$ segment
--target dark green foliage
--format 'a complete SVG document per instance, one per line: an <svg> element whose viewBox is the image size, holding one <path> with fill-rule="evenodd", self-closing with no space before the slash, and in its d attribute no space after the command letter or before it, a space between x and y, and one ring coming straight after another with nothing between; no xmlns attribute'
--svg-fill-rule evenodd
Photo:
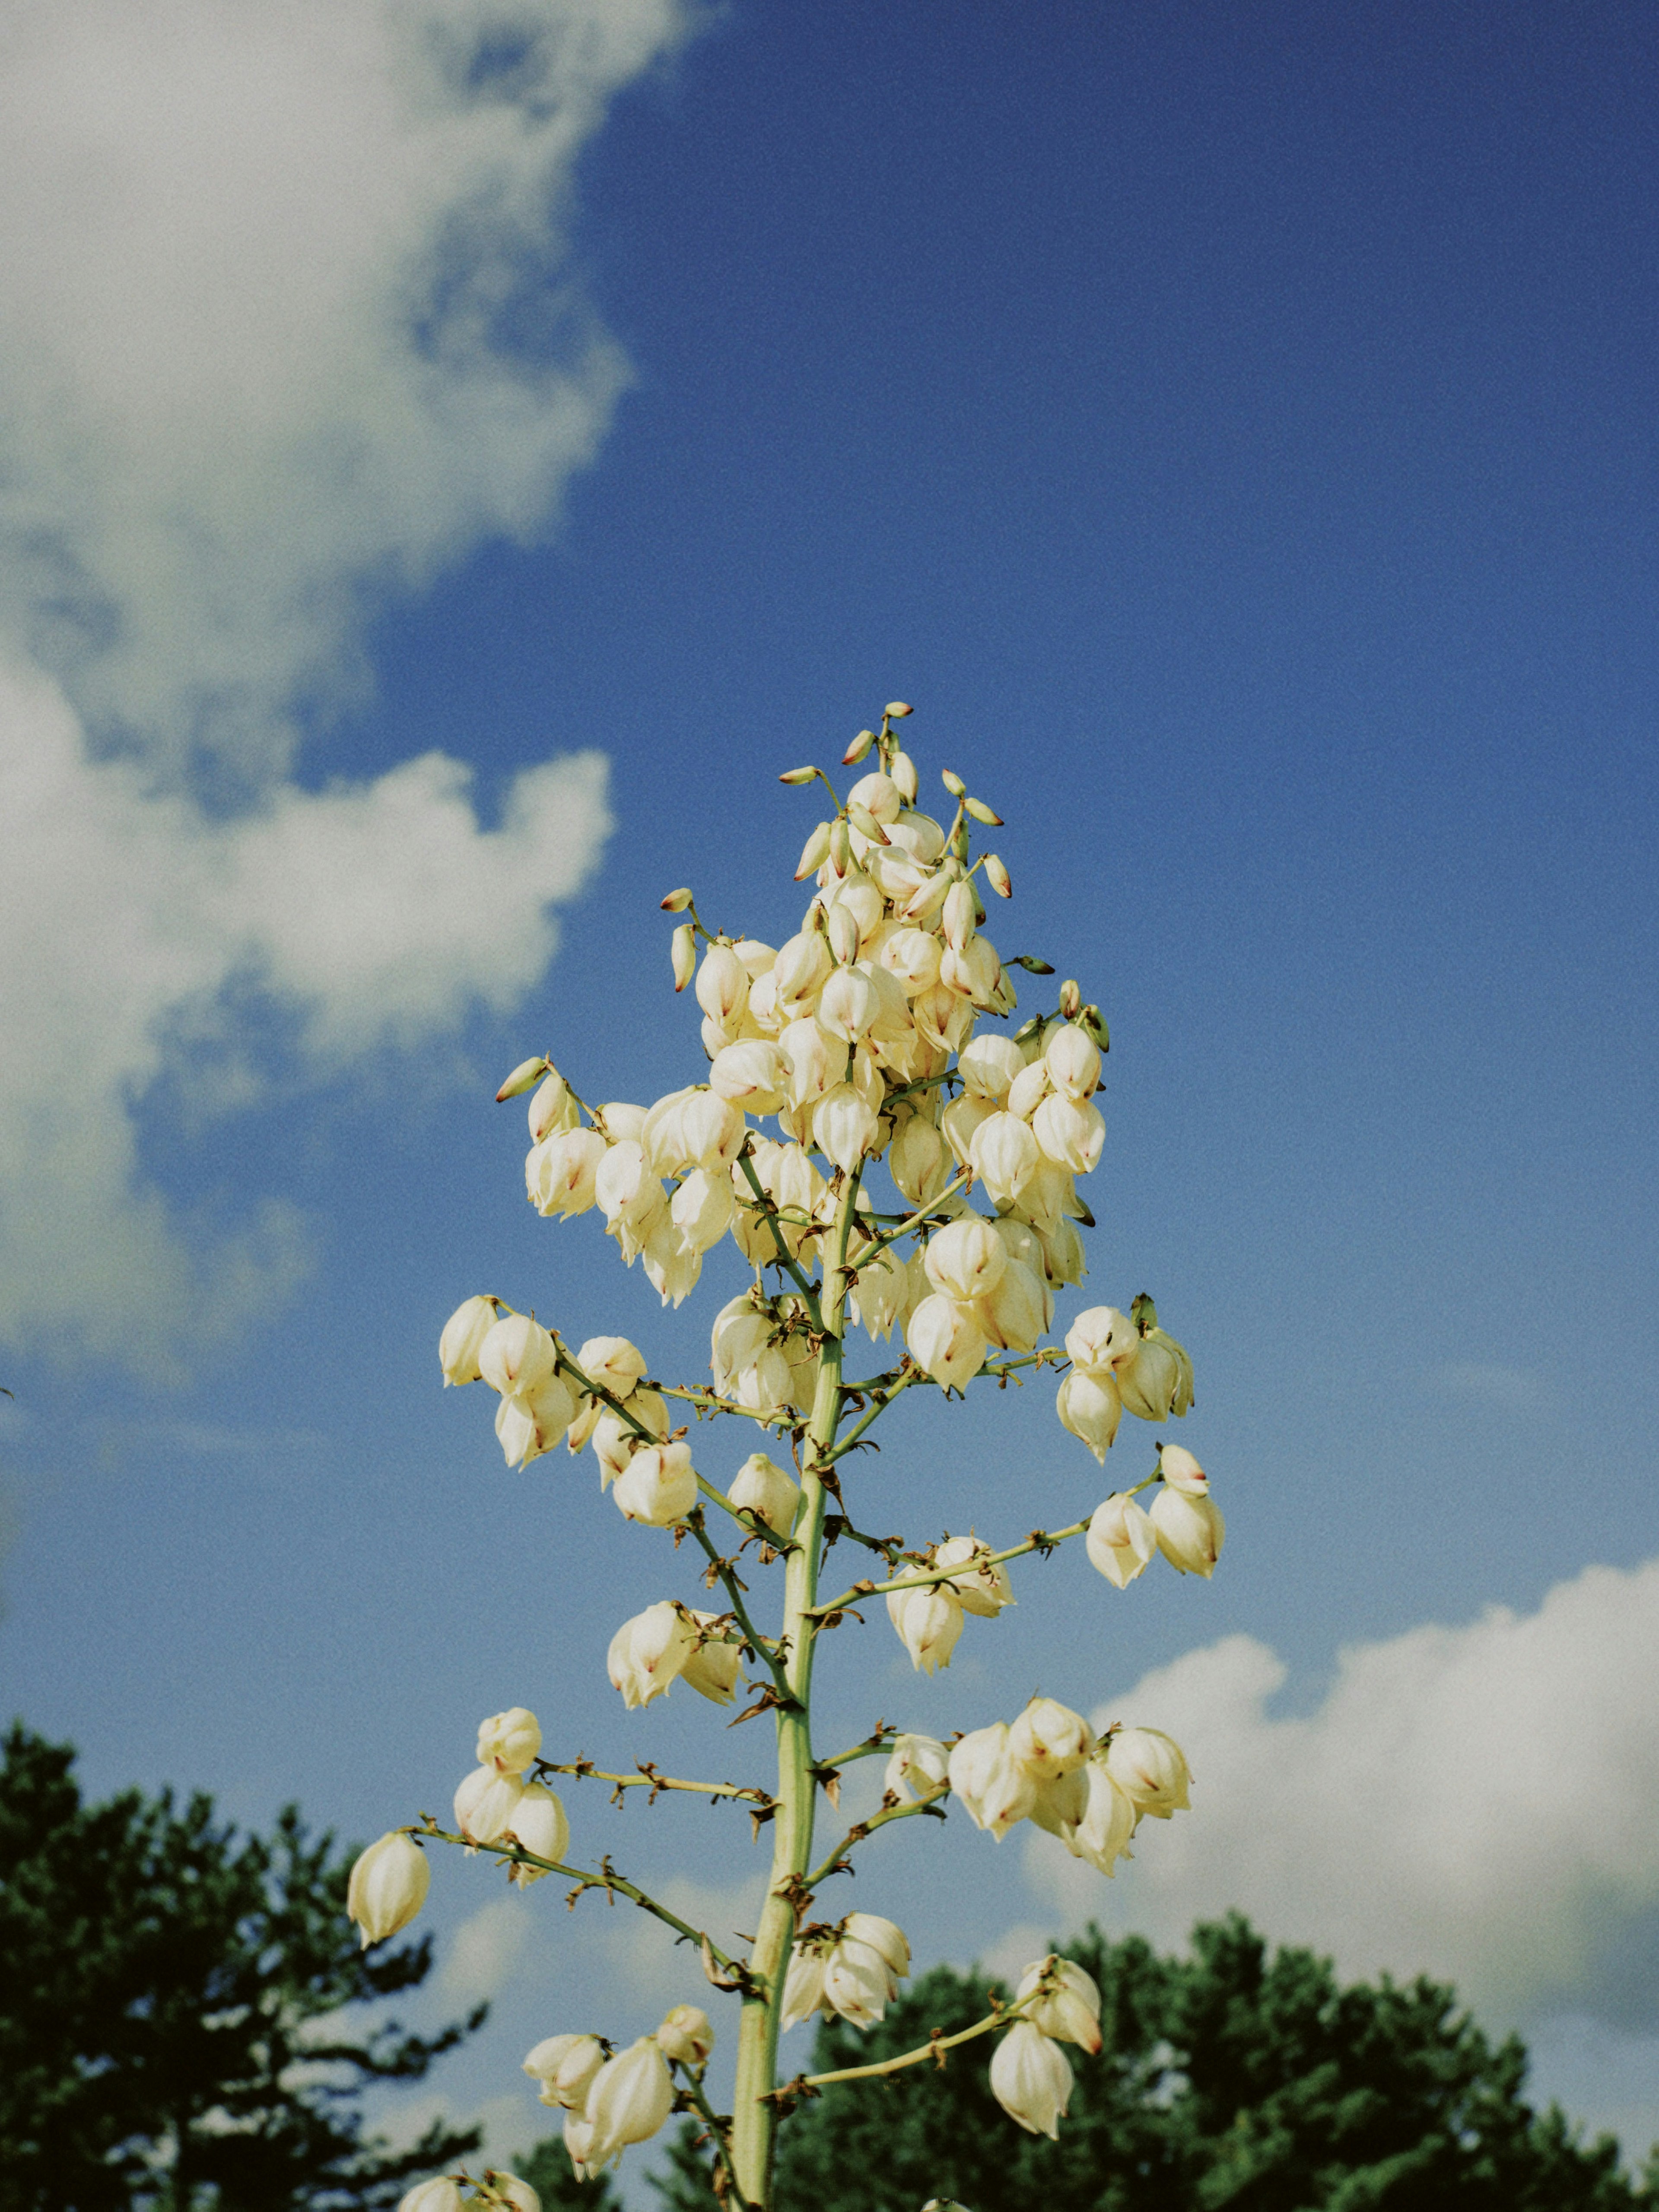
<svg viewBox="0 0 1659 2212"><path fill-rule="evenodd" d="M238 1838L200 1795L184 1807L131 1791L100 1805L84 1806L71 1771L74 1753L13 1725L0 1764L0 2212L353 2212L393 2204L410 2181L465 2154L477 2140L434 2127L413 2151L394 2156L362 2135L358 2102L373 2081L416 2079L483 2015L424 2039L388 2025L356 2038L340 2008L383 1999L421 1983L431 1962L428 1941L362 1953L343 1911L350 1854L336 1852L331 1836L309 1840L295 1808L284 1810L271 1837Z"/></svg>
<svg viewBox="0 0 1659 2212"><path fill-rule="evenodd" d="M799 2106L781 2131L777 2191L780 2212L912 2212L936 2195L977 2212L1625 2212L1645 2200L1620 2176L1614 2142L1581 2146L1555 2109L1539 2117L1522 2100L1526 2052L1513 2037L1494 2048L1444 1988L1428 1982L1340 1987L1328 1964L1304 1951L1268 1952L1238 1916L1195 1930L1189 1960L1161 1960L1139 1938L1113 1943L1096 1931L1067 1948L1101 1984L1105 2048L1097 2059L1070 2048L1077 2086L1057 2143L1025 2134L999 2108L988 2087L991 2037L955 2052L942 2072L929 2063L891 2077L840 2086ZM923 1978L880 2027L861 2035L837 2021L820 2028L810 2071L828 2071L917 2047L936 2026L951 2033L984 2016L987 1984L941 1968ZM658 2187L675 2212L707 2212L714 2201L684 2142Z"/></svg>
<svg viewBox="0 0 1659 2212"><path fill-rule="evenodd" d="M544 2212L623 2212L622 2202L608 2173L580 2183L576 2180L561 2136L556 2135L542 2139L528 2154L514 2160L515 2170L538 2191Z"/></svg>

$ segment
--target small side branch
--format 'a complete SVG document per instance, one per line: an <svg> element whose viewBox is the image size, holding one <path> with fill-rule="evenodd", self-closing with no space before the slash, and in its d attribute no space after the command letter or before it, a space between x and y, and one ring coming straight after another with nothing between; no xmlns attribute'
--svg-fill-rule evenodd
<svg viewBox="0 0 1659 2212"><path fill-rule="evenodd" d="M789 1274L805 1299L814 1328L822 1328L822 1318L815 1287L789 1253L775 1206L760 1183L750 1150L745 1146L738 1161L754 1196L755 1201L767 1222L774 1239L778 1264Z"/></svg>
<svg viewBox="0 0 1659 2212"><path fill-rule="evenodd" d="M599 1769L590 1760L580 1759L572 1762L555 1762L538 1759L535 1765L541 1775L566 1775L600 1779L613 1785L613 1796L619 1802L622 1792L636 1788L648 1788L653 1802L658 1794L669 1790L707 1795L717 1802L726 1800L748 1801L768 1806L774 1802L767 1792L758 1786L705 1782L664 1776L647 1762L640 1762L633 1773L618 1773Z"/></svg>
<svg viewBox="0 0 1659 2212"><path fill-rule="evenodd" d="M890 2074L931 2060L943 2068L945 2053L1005 2026L1023 2014L1036 1994L1018 2006L1003 2007L993 1999L993 2010L987 2017L950 2037L936 2030L927 2044L887 2060L798 2078L797 2082L785 2085L776 2094L781 2096L841 2081L872 2078Z"/></svg>
<svg viewBox="0 0 1659 2212"><path fill-rule="evenodd" d="M1025 1540L1001 1551L976 1554L974 1559L941 1567L920 1570L879 1583L866 1581L854 1584L839 1596L812 1609L815 1618L845 1611L860 1599L923 1587L968 1574L1035 1552L1048 1553L1066 1540L1085 1533L1091 1522L1086 1519L1054 1531L1034 1530Z"/></svg>
<svg viewBox="0 0 1659 2212"><path fill-rule="evenodd" d="M853 1871L847 1854L873 1832L898 1820L921 1815L943 1820L946 1816L944 1806L934 1801L892 1806L854 1826L822 1864L805 1876L805 1888L813 1891L836 1871Z"/></svg>
<svg viewBox="0 0 1659 2212"><path fill-rule="evenodd" d="M947 1199L966 1188L973 1179L971 1169L964 1169L927 1205L918 1208L889 1232L861 1249L854 1266L859 1270L869 1265L884 1250L901 1237L912 1233L927 1221Z"/></svg>
<svg viewBox="0 0 1659 2212"><path fill-rule="evenodd" d="M828 1453L821 1455L817 1463L821 1468L832 1466L854 1449L866 1431L902 1392L916 1382L927 1379L924 1371L918 1367L908 1364L895 1384L874 1400L863 1414Z"/></svg>
<svg viewBox="0 0 1659 2212"><path fill-rule="evenodd" d="M709 1559L711 1568L726 1591L730 1607L747 1643L770 1673L780 1698L793 1704L793 1700L782 1662L756 1626L744 1605L741 1586L728 1561L717 1551L702 1526L701 1512L695 1512L685 1524Z"/></svg>

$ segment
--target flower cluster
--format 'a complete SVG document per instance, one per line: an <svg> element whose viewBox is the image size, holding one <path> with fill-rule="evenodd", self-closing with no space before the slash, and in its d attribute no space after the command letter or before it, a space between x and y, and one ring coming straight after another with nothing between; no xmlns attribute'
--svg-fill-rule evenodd
<svg viewBox="0 0 1659 2212"><path fill-rule="evenodd" d="M898 1980L909 1975L909 1942L896 1924L883 1917L856 1910L834 1926L804 1929L798 1936L785 1985L781 2027L785 2031L821 2011L826 2017L836 2013L862 2030L882 2021L887 2004L898 1996Z"/></svg>
<svg viewBox="0 0 1659 2212"><path fill-rule="evenodd" d="M682 2066L698 2081L714 2045L714 2033L706 2014L696 2005L680 2004L672 2008L657 2031L614 2055L602 2039L590 2033L554 2035L536 2045L523 2062L524 2071L539 2084L540 2102L565 2112L564 2137L578 2181L598 2174L629 2146L655 2136L673 2109L675 2092L670 2065Z"/></svg>
<svg viewBox="0 0 1659 2212"><path fill-rule="evenodd" d="M533 2187L516 2174L488 2168L482 2182L470 2184L471 2194L462 2194L467 2177L443 2177L417 2185L402 2198L398 2212L487 2212L487 2208L497 2208L497 2212L541 2212L541 2200Z"/></svg>
<svg viewBox="0 0 1659 2212"><path fill-rule="evenodd" d="M1012 1724L997 1722L961 1736L949 1753L945 1771L949 1788L980 1827L999 1841L1023 1819L1058 1837L1073 1855L1110 1876L1119 1859L1131 1856L1129 1844L1144 1814L1164 1819L1188 1807L1190 1772L1179 1747L1159 1731L1141 1728L1115 1728L1100 1741L1084 1717L1047 1697L1033 1698Z"/></svg>
<svg viewBox="0 0 1659 2212"><path fill-rule="evenodd" d="M1001 818L947 771L951 819L920 805L896 703L845 759L862 771L843 800L816 767L790 771L788 785L823 786L835 811L813 829L794 874L809 889L777 944L710 928L688 887L669 893L675 991L691 993L700 1012L706 1076L649 1103L588 1104L542 1054L521 1063L497 1095L528 1100L526 1190L551 1220L598 1212L627 1267L636 1261L664 1304L678 1305L729 1238L750 1277L714 1313L709 1336L709 1382L649 1381L646 1355L627 1336L592 1336L573 1353L557 1331L489 1294L468 1298L444 1328L439 1357L447 1384L483 1380L497 1395L496 1431L508 1468L523 1470L562 1442L592 1449L601 1487L627 1519L683 1536L729 1611L663 1595L621 1623L607 1658L610 1680L629 1710L652 1705L683 1677L700 1696L728 1705L744 1680L744 1664L760 1679L741 1717L773 1711L778 1738L776 1793L745 1781L609 1775L622 1791L640 1785L746 1802L759 1832L770 1829L771 1876L746 1959L732 1960L604 1860L598 1873L562 1868L569 1832L558 1800L538 1776L599 1771L587 1760L540 1761L540 1731L521 1707L487 1721L456 1802L454 1841L496 1853L516 1881L534 1880L552 1863L698 1941L711 1985L746 1999L740 2026L738 2110L722 2119L703 2097L701 2076L714 2041L705 2014L678 2007L654 2034L617 2051L596 2035L557 2035L525 2062L547 2103L563 2108L567 2143L580 2177L656 2132L677 2101L702 2115L722 2198L760 2209L768 2204L779 2028L835 2014L862 2029L881 2020L909 1969L909 1947L891 1921L855 1911L839 1920L810 1918L817 1893L878 1828L954 1800L999 1840L1022 1820L1056 1835L1073 1854L1109 1875L1146 1817L1167 1818L1187 1804L1190 1777L1180 1748L1155 1729L1115 1725L1098 1736L1079 1713L1034 1697L1013 1720L947 1740L883 1725L850 1752L824 1761L811 1738L814 1648L823 1633L879 1595L916 1671L947 1668L968 1619L994 1620L1015 1602L1009 1562L1083 1535L1093 1565L1124 1589L1158 1553L1183 1575L1210 1576L1223 1548L1224 1524L1203 1469L1190 1452L1161 1443L1153 1474L1107 1498L1086 1522L1037 1529L1003 1549L976 1533L914 1549L862 1532L841 1488L867 1430L902 1393L930 1384L944 1398L1024 1370L1059 1370L1058 1419L1103 1465L1125 1413L1151 1424L1183 1417L1194 1405L1192 1362L1159 1324L1152 1299L1076 1315L1060 1347L1056 1304L1085 1273L1080 1182L1103 1158L1106 1025L1073 981L1016 1028L1013 969L1054 974L1036 957L1004 958L988 935L986 896L1012 896L1008 870L995 853L972 854L975 830ZM1072 2089L1068 2043L1097 2051L1100 1994L1080 1968L1055 1958L1036 1962L1011 2004L966 2033L1003 2031L990 2071L993 2092L1021 2127L1053 2135ZM352 1911L368 1942L382 1940L418 1911L428 1881L422 1846L395 1830L370 1848L352 1875ZM813 1826L820 1790L833 1808L851 1759L886 1757L880 1805L815 1868ZM749 1450L722 1491L693 1464L692 1419L757 1426L778 1454ZM819 1594L830 1547L844 1538L881 1563L832 1600ZM889 1350L884 1371L848 1381L842 1363L850 1325ZM757 1626L757 1575L787 1562L772 1583L782 1619Z"/></svg>

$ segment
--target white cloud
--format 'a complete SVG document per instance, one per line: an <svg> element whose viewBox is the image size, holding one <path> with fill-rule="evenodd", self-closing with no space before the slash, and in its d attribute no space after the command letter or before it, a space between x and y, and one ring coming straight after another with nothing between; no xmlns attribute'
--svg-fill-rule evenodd
<svg viewBox="0 0 1659 2212"><path fill-rule="evenodd" d="M290 780L297 731L360 691L362 621L374 596L420 584L490 536L533 537L603 434L626 367L562 267L574 164L616 94L684 35L685 0L84 0L73 9L0 0L0 798L9 830L0 902L0 1340L118 1357L149 1371L279 1297L307 1266L306 1230L293 1208L254 1189L235 1232L183 1224L141 1172L133 1109L204 1042L215 1048L221 1104L258 1097L263 1078L246 1048L250 1001L282 1010L304 1073L327 1073L453 1028L473 1004L510 1009L544 973L556 941L548 910L592 870L607 828L598 757L550 763L517 777L497 828L480 826L463 763L431 753L369 783L308 791Z"/></svg>
<svg viewBox="0 0 1659 2212"><path fill-rule="evenodd" d="M451 2003L469 2008L495 1998L515 1973L532 1938L536 1920L525 1898L517 1893L489 1902L461 1923L448 1946L439 1978L440 1996Z"/></svg>
<svg viewBox="0 0 1659 2212"><path fill-rule="evenodd" d="M0 888L0 1334L14 1345L88 1347L145 1369L165 1365L181 1342L234 1329L290 1282L304 1261L304 1235L292 1211L256 1200L249 1226L204 1253L142 1177L131 1108L166 1073L178 1029L234 1036L226 993L258 990L292 1013L302 1066L323 1072L454 1024L471 1003L511 1006L543 972L556 942L546 902L569 895L589 870L607 829L603 759L585 754L524 772L511 787L498 829L479 827L459 763L428 754L371 782L311 793L278 783L252 812L212 820L184 792L154 789L136 762L89 759L73 713L47 678L0 670L0 811L9 824L9 861Z"/></svg>
<svg viewBox="0 0 1659 2212"><path fill-rule="evenodd" d="M61 676L93 727L125 726L177 757L205 741L258 774L283 759L295 701L350 678L363 588L419 582L484 536L541 530L569 472L592 455L626 371L616 347L559 271L573 163L615 94L673 44L684 21L680 0L82 0L72 9L0 0L0 615Z"/></svg>
<svg viewBox="0 0 1659 2212"><path fill-rule="evenodd" d="M633 1997L649 2003L668 2003L693 1997L703 1978L699 1954L652 1915L638 1910L626 1915L619 1905L616 1926L606 1931L606 1942ZM679 1918L706 1934L727 1954L746 1954L765 1896L765 1870L760 1869L730 1885L702 1883L679 1875L653 1885L653 1895Z"/></svg>
<svg viewBox="0 0 1659 2212"><path fill-rule="evenodd" d="M1552 1589L1534 1614L1494 1608L1466 1627L1427 1626L1346 1651L1323 1704L1306 1717L1275 1718L1267 1710L1286 1671L1270 1649L1243 1635L1188 1654L1099 1708L1097 1723L1120 1718L1164 1729L1183 1745L1196 1776L1192 1813L1143 1825L1133 1863L1108 1884L1037 1836L1027 1863L1034 1880L1072 1916L1138 1927L1164 1945L1181 1945L1194 1919L1239 1906L1273 1936L1329 1951L1346 1973L1426 1972L1455 1980L1465 1999L1497 2022L1571 2008L1634 2026L1656 2017L1650 1972L1621 1971L1620 1959L1641 1967L1659 1900L1659 1733L1653 1726L1651 1686L1659 1672L1659 1559L1628 1572L1595 1566Z"/></svg>

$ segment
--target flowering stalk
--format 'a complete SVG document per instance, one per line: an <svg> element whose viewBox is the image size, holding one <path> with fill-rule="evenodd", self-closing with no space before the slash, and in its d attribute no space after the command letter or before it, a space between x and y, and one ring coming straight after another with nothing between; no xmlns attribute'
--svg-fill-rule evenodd
<svg viewBox="0 0 1659 2212"><path fill-rule="evenodd" d="M678 1305L728 1235L753 1273L714 1318L708 1382L658 1382L629 1338L598 1336L572 1350L556 1333L491 1295L465 1300L439 1346L446 1383L485 1382L499 1397L495 1429L508 1465L522 1471L559 1444L592 1449L617 1509L636 1525L690 1536L720 1613L660 1594L617 1628L605 1664L628 1709L665 1697L675 1684L728 1705L751 1668L743 1719L774 1714L775 1778L711 1783L543 1753L540 1723L522 1706L486 1719L448 1830L434 1820L380 1838L353 1873L350 1910L371 1942L409 1923L427 1895L430 1844L489 1852L520 1887L552 1875L645 1910L696 1953L706 1984L738 2002L732 2113L719 2114L704 2085L716 2033L699 2005L678 2004L654 2033L620 2049L589 2032L550 2034L524 2062L544 2102L561 2111L577 2178L599 2173L681 2109L706 2123L719 2195L738 2212L769 2207L776 2129L801 2089L893 2072L997 2033L990 2087L1014 2125L1053 2135L1073 2084L1062 2043L1098 2051L1099 1993L1073 1961L1042 1960L974 2027L878 2063L777 2083L780 2035L823 2010L864 2029L882 2019L911 1962L903 1931L873 1911L814 1920L817 1898L878 1829L956 1809L995 1838L1027 1818L1103 1874L1112 1874L1139 1825L1186 1808L1190 1777L1179 1748L1153 1728L1093 1725L1048 1698L946 1740L878 1723L858 1745L820 1759L811 1735L817 1642L877 1597L921 1675L940 1674L969 1620L992 1621L1013 1599L1009 1565L1084 1537L1090 1563L1121 1590L1160 1555L1179 1573L1209 1576L1225 1533L1202 1468L1188 1451L1161 1443L1154 1471L1076 1521L1001 1543L949 1534L918 1547L859 1528L842 1492L882 1415L922 1382L945 1404L980 1383L1006 1389L1059 1369L1058 1419L1102 1465L1126 1414L1152 1423L1183 1417L1192 1404L1192 1364L1146 1297L1076 1314L1062 1344L1049 1340L1057 1297L1082 1279L1090 1213L1076 1187L1100 1158L1103 1020L1074 981L1012 1034L1014 969L1051 976L1046 961L1001 958L985 934L982 892L1012 896L1009 869L969 841L1001 818L946 770L956 811L947 828L921 811L896 703L848 750L848 764L878 759L842 799L815 765L781 780L827 792L834 814L811 830L795 875L815 884L801 927L778 948L710 928L685 887L668 894L673 983L700 1006L708 1079L645 1106L586 1103L544 1055L523 1062L497 1095L528 1098L527 1194L541 1214L561 1220L598 1208L624 1261ZM748 1958L733 1957L603 1857L597 1870L570 1863L568 1820L549 1782L567 1775L608 1782L614 1802L682 1791L737 1804L770 1834L771 1870ZM403 2212L463 2212L470 2203L537 2212L528 2185L493 2177L423 2183ZM881 1798L814 1863L816 1792L836 1808L845 1771L884 1756ZM788 1450L796 1473L756 1449L722 1483L692 1462L726 1419ZM821 1601L824 1559L842 1536L877 1556L880 1571ZM903 1348L884 1372L848 1382L844 1345L851 1325ZM868 1194L878 1163L891 1176L895 1203Z"/></svg>

